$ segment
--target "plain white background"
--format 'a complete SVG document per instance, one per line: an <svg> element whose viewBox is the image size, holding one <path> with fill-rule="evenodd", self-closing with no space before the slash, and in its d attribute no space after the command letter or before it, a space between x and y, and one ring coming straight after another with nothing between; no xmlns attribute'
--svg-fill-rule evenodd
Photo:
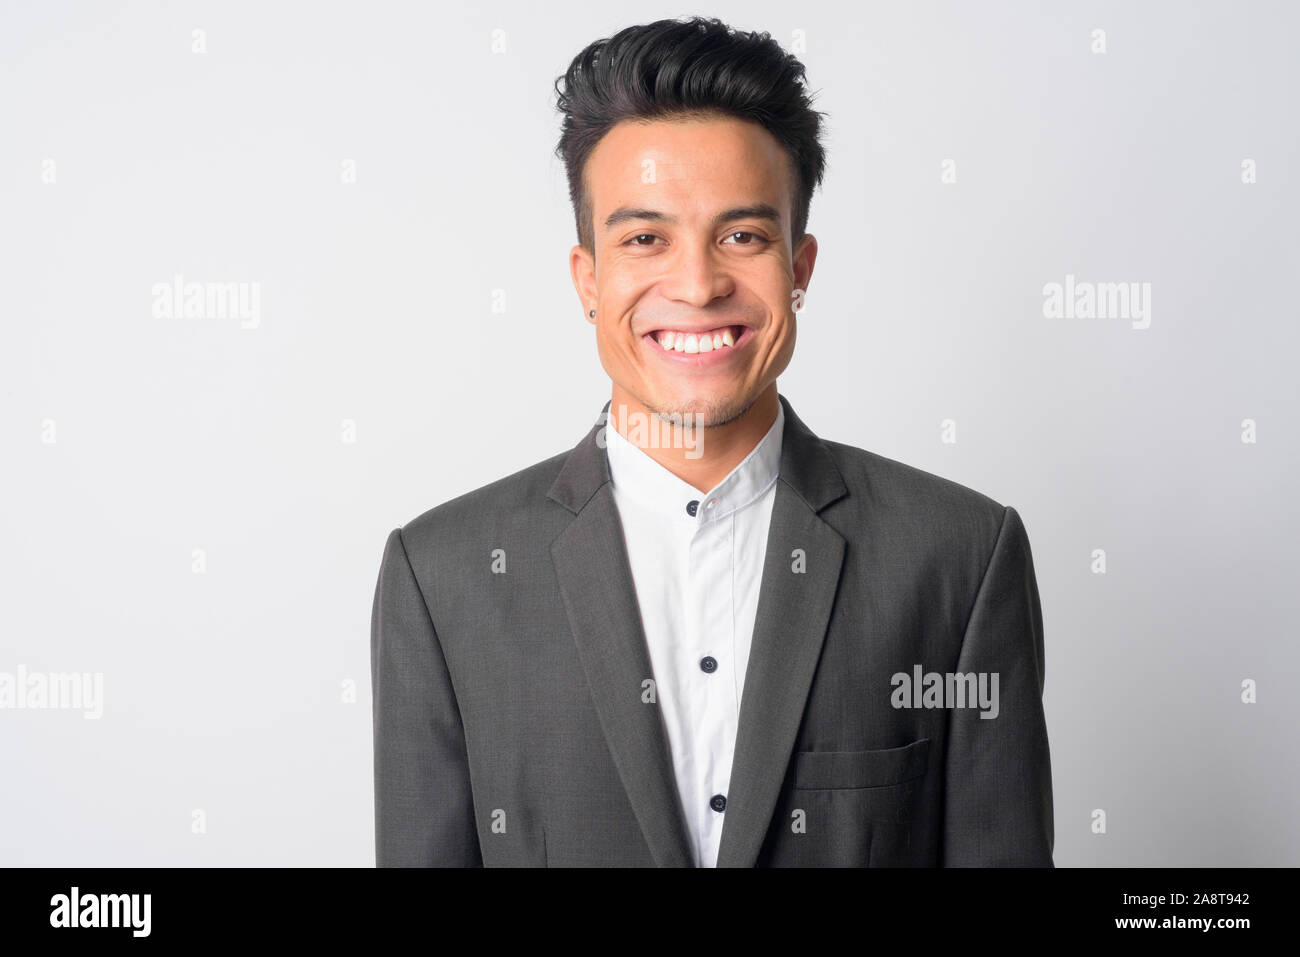
<svg viewBox="0 0 1300 957"><path fill-rule="evenodd" d="M783 392L814 431L946 476L1018 508L1030 536L1042 596L1058 866L1299 864L1296 606L1298 135L1297 7L1278 3L719 3L704 11L649 4L157 3L7 4L0 16L0 254L4 310L0 371L0 670L103 673L104 717L65 710L0 710L0 865L372 865L370 606L386 533L440 502L574 446L610 394L566 267L574 228L556 142L553 82L583 45L632 24L701 11L796 46L828 121L829 172L809 219L821 250ZM1151 283L1150 328L1121 319L1045 319L1042 287L1072 274L1080 281ZM188 281L259 283L261 320L156 318L152 288L179 273ZM1258 703L1241 703L1242 680L1258 681ZM1107 834L1092 833L1093 810L1107 812ZM1257 443L1240 441L1245 418L1256 420ZM1092 572L1094 549L1106 550L1106 574Z"/></svg>

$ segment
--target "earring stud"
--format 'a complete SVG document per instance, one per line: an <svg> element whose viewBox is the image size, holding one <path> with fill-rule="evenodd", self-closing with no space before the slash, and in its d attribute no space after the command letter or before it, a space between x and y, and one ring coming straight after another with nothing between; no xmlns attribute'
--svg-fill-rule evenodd
<svg viewBox="0 0 1300 957"><path fill-rule="evenodd" d="M595 310L590 310L589 313L589 317L590 317L594 318L596 313L595 314Z"/></svg>

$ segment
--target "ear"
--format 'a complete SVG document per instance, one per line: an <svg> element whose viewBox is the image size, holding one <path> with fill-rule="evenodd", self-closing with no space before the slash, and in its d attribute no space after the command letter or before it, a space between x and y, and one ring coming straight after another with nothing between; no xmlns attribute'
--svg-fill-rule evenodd
<svg viewBox="0 0 1300 957"><path fill-rule="evenodd" d="M584 317L594 325L597 320L588 313L596 308L597 292L594 256L580 244L571 248L570 255L570 269L573 283L583 308Z"/></svg>
<svg viewBox="0 0 1300 957"><path fill-rule="evenodd" d="M792 262L795 288L807 291L814 268L818 250L817 239L808 232L798 243L794 252Z"/></svg>

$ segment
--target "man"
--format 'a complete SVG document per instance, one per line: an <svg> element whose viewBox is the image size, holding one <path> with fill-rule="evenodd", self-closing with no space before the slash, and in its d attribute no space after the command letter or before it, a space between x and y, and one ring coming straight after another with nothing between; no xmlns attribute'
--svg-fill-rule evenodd
<svg viewBox="0 0 1300 957"><path fill-rule="evenodd" d="M812 433L776 386L795 349L796 316L818 253L806 216L825 161L801 66L765 34L736 33L714 19L634 26L583 50L558 84L565 160L580 240L570 254L571 273L613 390L600 419L573 449L428 511L389 535L375 594L372 629L377 855L379 866L845 866L1052 865L1053 827L1049 755L1042 701L1044 669L1041 611L1027 534L1016 511L950 481Z"/></svg>

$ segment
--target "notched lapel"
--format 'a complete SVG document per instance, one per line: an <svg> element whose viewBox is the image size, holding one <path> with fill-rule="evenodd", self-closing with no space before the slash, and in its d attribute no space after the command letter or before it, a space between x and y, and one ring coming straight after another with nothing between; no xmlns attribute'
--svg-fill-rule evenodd
<svg viewBox="0 0 1300 957"><path fill-rule="evenodd" d="M739 722L717 867L753 867L768 831L793 750L838 588L846 546L844 538L817 514L848 491L827 447L800 421L782 396L786 418L780 471L769 532L755 626L743 690ZM796 549L802 554L803 571L797 571Z"/></svg>

